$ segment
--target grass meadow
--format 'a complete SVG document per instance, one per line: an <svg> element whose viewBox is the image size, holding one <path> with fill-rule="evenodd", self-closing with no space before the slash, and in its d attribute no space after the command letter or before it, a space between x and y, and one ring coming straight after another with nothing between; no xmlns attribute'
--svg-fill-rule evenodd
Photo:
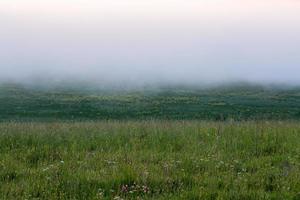
<svg viewBox="0 0 300 200"><path fill-rule="evenodd" d="M300 199L300 124L296 121L287 121L209 122L193 120L185 121L152 120L142 121L108 121L90 122L0 122L0 199L158 199L271 199L296 200Z"/></svg>

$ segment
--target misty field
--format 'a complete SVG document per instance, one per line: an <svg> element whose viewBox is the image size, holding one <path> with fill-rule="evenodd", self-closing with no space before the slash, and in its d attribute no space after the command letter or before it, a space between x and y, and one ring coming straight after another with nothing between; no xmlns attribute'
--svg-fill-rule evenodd
<svg viewBox="0 0 300 200"><path fill-rule="evenodd" d="M273 121L239 122L161 121L150 120L146 121L134 121L68 122L0 122L0 199L291 199L295 200L300 199L300 124L296 122L279 122Z"/></svg>
<svg viewBox="0 0 300 200"><path fill-rule="evenodd" d="M68 121L73 120L77 121L96 120L144 120L148 119L189 120L215 120L219 121L231 119L240 121L247 120L300 120L300 87L267 87L256 85L239 84L228 86L220 86L212 88L190 87L162 87L158 88L152 87L140 89L104 88L100 89L92 85L67 86L65 85L51 88L27 87L15 84L0 84L0 121Z"/></svg>

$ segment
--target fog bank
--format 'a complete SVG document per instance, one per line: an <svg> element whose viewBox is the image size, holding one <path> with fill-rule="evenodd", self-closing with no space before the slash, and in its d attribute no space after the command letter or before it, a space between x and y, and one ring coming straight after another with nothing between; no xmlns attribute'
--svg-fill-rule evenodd
<svg viewBox="0 0 300 200"><path fill-rule="evenodd" d="M300 2L295 0L254 0L250 1L224 0L200 1L192 0L155 0L151 1L141 0L102 0L98 1L68 0L47 0L43 1L33 0L5 0L0 2L0 82L12 81L22 83L28 83L74 81L108 85L113 84L119 85L126 84L130 85L173 84L212 84L242 81L271 84L300 84L299 74L300 70Z"/></svg>

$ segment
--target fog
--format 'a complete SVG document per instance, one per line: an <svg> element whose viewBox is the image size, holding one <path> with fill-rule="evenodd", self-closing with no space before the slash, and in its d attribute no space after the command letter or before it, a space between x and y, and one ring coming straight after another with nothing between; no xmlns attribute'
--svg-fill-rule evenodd
<svg viewBox="0 0 300 200"><path fill-rule="evenodd" d="M218 83L241 81L262 83L291 84L300 84L300 1L294 0L213 0L209 1L199 0L101 0L97 1L69 0L1 0L0 5L0 82L12 81L21 83L38 82L82 81L98 84L131 84L135 85L154 84L189 84Z"/></svg>

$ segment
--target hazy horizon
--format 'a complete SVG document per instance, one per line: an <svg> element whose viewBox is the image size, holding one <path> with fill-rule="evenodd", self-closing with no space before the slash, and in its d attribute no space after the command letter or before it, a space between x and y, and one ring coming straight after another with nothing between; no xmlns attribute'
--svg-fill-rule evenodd
<svg viewBox="0 0 300 200"><path fill-rule="evenodd" d="M97 83L116 84L128 83L133 85L156 84L210 84L235 82L239 81L270 84L283 84L300 85L299 73L300 69L300 1L294 0L242 0L214 0L210 1L198 0L154 0L150 1L142 0L92 0L88 1L78 0L47 0L43 1L33 0L2 0L0 6L0 82L8 81L37 83L41 81L57 82L64 81L80 81Z"/></svg>

